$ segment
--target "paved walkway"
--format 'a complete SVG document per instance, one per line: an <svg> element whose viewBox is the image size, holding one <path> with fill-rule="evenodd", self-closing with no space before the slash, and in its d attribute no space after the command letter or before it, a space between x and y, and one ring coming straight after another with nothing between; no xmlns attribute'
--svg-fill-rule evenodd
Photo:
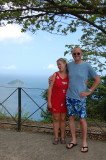
<svg viewBox="0 0 106 160"><path fill-rule="evenodd" d="M52 145L52 140L53 136L49 134L45 133L27 132L16 132L16 131L0 129L0 160L92 160L105 160L106 158L106 142L100 141L95 141L88 139L89 152L85 153L81 153L80 151L81 145L81 140L82 139L78 138L78 146L77 146L70 150L71 149L66 149L66 148L64 144ZM68 136L67 138L67 142L69 142L70 138Z"/></svg>

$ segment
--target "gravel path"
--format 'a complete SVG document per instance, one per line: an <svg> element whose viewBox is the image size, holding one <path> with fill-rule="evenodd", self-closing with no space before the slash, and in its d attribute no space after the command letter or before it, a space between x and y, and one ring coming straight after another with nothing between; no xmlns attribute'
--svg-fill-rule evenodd
<svg viewBox="0 0 106 160"><path fill-rule="evenodd" d="M18 132L10 130L0 129L0 160L92 160L105 160L106 158L106 142L101 141L97 141L89 139L88 140L89 152L85 153L81 153L80 151L81 145L81 140L82 139L78 138L78 146L77 146L70 150L71 149L66 149L65 145L63 144L53 145L52 142L53 135L47 134L47 133L27 132ZM67 136L67 142L71 141L70 140L69 136L68 138Z"/></svg>

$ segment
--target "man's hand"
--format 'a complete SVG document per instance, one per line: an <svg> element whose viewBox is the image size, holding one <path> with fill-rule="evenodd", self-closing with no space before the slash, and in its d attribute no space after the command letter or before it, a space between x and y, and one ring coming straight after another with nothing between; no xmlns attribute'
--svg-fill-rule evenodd
<svg viewBox="0 0 106 160"><path fill-rule="evenodd" d="M49 84L51 83L53 79L53 75L51 75L48 80Z"/></svg>
<svg viewBox="0 0 106 160"><path fill-rule="evenodd" d="M83 98L91 94L93 92L89 91L84 91L86 92L81 92L80 95L81 98Z"/></svg>

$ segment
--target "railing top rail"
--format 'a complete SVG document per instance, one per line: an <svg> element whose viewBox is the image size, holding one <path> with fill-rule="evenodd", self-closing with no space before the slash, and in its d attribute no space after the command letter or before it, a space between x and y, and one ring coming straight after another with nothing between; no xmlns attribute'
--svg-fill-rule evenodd
<svg viewBox="0 0 106 160"><path fill-rule="evenodd" d="M46 90L46 87L45 89L43 88L36 88L32 87L34 88L30 87L23 87L19 86L15 87L4 86L0 86L0 87L5 88L16 88L29 89L37 89L42 90Z"/></svg>

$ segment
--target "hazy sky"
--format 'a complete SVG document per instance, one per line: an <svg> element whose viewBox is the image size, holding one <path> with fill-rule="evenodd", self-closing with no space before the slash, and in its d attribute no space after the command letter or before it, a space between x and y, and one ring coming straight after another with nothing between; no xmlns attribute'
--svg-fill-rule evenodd
<svg viewBox="0 0 106 160"><path fill-rule="evenodd" d="M39 31L35 34L29 33L31 32L21 33L21 31L20 26L16 25L11 25L12 24L0 28L0 74L4 74L15 75L15 74L20 75L49 75L53 73L57 70L56 61L59 57L64 57L64 52L66 50L65 45L68 44L78 44L78 40L81 36L81 32L79 30L77 33L69 34L68 36L64 36L54 35L43 31ZM71 57L72 56L68 55L64 58L70 59Z"/></svg>

